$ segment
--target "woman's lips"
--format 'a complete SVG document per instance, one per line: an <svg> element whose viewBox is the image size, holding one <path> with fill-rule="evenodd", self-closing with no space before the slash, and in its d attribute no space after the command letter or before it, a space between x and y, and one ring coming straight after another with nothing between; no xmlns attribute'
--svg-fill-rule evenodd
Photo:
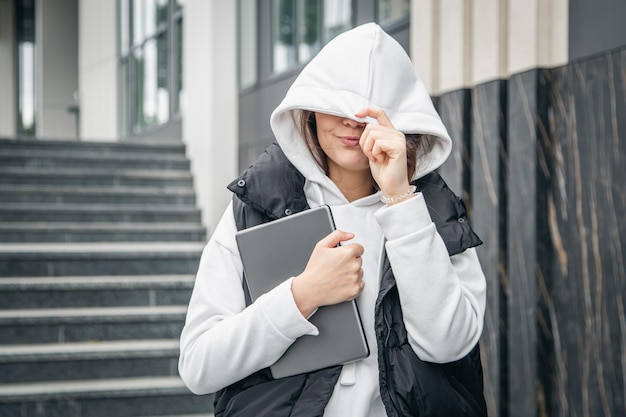
<svg viewBox="0 0 626 417"><path fill-rule="evenodd" d="M352 147L358 147L359 145L360 137L346 136L340 136L339 139L345 146Z"/></svg>

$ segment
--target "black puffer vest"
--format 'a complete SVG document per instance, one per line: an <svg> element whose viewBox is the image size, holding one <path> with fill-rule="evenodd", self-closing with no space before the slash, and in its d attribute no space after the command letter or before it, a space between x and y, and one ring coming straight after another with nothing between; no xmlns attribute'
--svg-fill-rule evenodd
<svg viewBox="0 0 626 417"><path fill-rule="evenodd" d="M453 417L460 416L483 417L487 415L483 391L482 369L478 344L466 357L452 363L438 364L421 361L409 345L394 277L388 259L385 255L383 274L375 311L375 330L378 348L379 377L381 397L389 417ZM268 369L261 370L219 391L215 396L214 412L216 417L321 417L340 375L341 365L313 372L280 379L273 379ZM233 206L237 228L241 229L277 219L309 208L303 190L305 179L287 159L278 145L274 144L241 176L227 187L234 193ZM451 256L482 243L472 230L466 218L466 211L462 201L451 192L438 174L432 173L414 182L425 198L431 216Z"/></svg>

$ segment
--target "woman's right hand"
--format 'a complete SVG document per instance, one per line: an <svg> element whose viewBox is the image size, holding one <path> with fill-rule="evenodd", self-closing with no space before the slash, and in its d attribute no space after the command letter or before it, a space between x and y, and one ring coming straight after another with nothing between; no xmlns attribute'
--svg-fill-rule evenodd
<svg viewBox="0 0 626 417"><path fill-rule="evenodd" d="M364 253L364 248L359 244L354 243L343 246L338 246L340 242L351 240L355 236L351 233L336 230L318 242L312 253L304 271L293 279L291 288L296 304L303 316L308 318L317 308L326 305L331 305L354 299L361 293L364 287L361 255Z"/></svg>

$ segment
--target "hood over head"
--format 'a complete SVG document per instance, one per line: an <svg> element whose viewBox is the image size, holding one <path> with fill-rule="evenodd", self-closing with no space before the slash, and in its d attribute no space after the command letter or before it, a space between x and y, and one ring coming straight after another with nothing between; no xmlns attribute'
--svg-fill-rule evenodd
<svg viewBox="0 0 626 417"><path fill-rule="evenodd" d="M418 178L438 168L447 158L451 150L452 143L447 131L441 120L423 83L415 71L410 59L399 43L374 23L368 23L343 33L332 40L305 66L288 91L283 100L271 115L271 126L277 140L287 157L306 178L322 184L329 180L315 162L306 145L299 130L299 117L302 110L307 110L345 117L356 120L377 123L372 118L358 119L353 114L366 107L383 108L396 129L406 134L414 133L433 135L437 140L426 158L419 160L414 178Z"/></svg>

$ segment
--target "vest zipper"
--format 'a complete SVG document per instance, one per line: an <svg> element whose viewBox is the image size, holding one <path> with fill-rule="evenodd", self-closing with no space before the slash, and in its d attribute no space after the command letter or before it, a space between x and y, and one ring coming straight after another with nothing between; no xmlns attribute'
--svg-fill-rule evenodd
<svg viewBox="0 0 626 417"><path fill-rule="evenodd" d="M391 402L391 405L396 417L402 417L395 395L393 387L393 380L389 376L391 368L389 358L389 345L388 347L391 331L391 326L385 313L381 307L381 311L386 329L383 345L384 350L383 351L384 364L386 371L386 380L388 396ZM385 248L385 244L387 240L384 236L381 248L379 268L379 280L382 284L384 277L384 272L385 259L387 259ZM395 416L387 416L391 417Z"/></svg>
<svg viewBox="0 0 626 417"><path fill-rule="evenodd" d="M397 417L401 417L400 410L395 398L395 393L393 385L393 379L389 375L391 369L388 352L388 343L391 331L391 327L389 323L385 314L383 312L383 316L386 327L386 334L384 343L384 347L386 350L383 355L385 362L385 366L387 370L386 375L388 391L388 395L391 402L392 407Z"/></svg>

